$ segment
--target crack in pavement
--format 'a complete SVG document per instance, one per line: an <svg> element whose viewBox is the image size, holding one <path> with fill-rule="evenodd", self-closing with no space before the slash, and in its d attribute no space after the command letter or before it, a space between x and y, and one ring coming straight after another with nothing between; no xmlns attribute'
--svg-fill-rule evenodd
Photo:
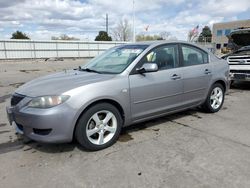
<svg viewBox="0 0 250 188"><path fill-rule="evenodd" d="M250 146L246 144L233 140L232 139L220 136L217 135L203 130L196 128L193 127L187 124L181 123L174 120L169 119L170 122L180 125L185 127L190 128L197 131L207 134L211 136L213 136L227 141L231 142L235 144L241 145L241 146L250 148Z"/></svg>
<svg viewBox="0 0 250 188"><path fill-rule="evenodd" d="M24 147L24 146L23 142L17 139L17 140L7 142L3 143L0 144L0 154L8 153L9 152L18 150Z"/></svg>
<svg viewBox="0 0 250 188"><path fill-rule="evenodd" d="M10 98L11 96L11 94L7 94L7 95L0 96L0 103L2 103L6 101L6 99Z"/></svg>
<svg viewBox="0 0 250 188"><path fill-rule="evenodd" d="M12 132L9 130L3 130L5 131L0 131L0 134L4 134L5 133Z"/></svg>

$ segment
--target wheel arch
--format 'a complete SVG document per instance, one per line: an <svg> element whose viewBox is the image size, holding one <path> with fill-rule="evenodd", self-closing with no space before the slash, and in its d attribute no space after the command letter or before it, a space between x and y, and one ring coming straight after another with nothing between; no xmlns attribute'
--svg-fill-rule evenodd
<svg viewBox="0 0 250 188"><path fill-rule="evenodd" d="M120 103L113 99L99 99L95 101L93 101L84 108L78 116L76 121L75 121L73 134L72 137L74 140L74 137L76 126L79 120L83 113L87 111L88 109L97 104L102 103L107 103L111 104L117 108L121 115L123 123L124 125L125 119L125 112L123 108Z"/></svg>
<svg viewBox="0 0 250 188"><path fill-rule="evenodd" d="M210 86L212 86L217 83L221 84L223 87L225 93L227 90L227 85L225 81L223 80L217 80Z"/></svg>

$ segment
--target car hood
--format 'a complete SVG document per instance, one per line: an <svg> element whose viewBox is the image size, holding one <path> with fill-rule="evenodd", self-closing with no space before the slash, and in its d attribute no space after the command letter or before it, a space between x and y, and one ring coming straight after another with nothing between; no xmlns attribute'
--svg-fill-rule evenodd
<svg viewBox="0 0 250 188"><path fill-rule="evenodd" d="M33 97L48 95L58 95L75 88L94 83L107 80L112 78L116 75L105 74L101 74L89 72L74 70L68 70L70 71L66 71L53 74L41 77L28 82L17 89L16 92L17 93L28 96Z"/></svg>
<svg viewBox="0 0 250 188"><path fill-rule="evenodd" d="M231 39L233 43L234 43L240 47L241 47L245 46L250 45L250 28L248 29L241 29L235 30L230 33L228 37L230 41Z"/></svg>

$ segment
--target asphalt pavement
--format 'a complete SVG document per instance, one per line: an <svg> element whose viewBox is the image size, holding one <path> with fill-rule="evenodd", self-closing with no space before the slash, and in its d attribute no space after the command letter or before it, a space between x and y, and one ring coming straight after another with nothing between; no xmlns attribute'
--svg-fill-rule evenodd
<svg viewBox="0 0 250 188"><path fill-rule="evenodd" d="M11 93L22 84L36 77L71 68L75 68L87 62L84 58L75 60L53 61L36 60L30 61L16 61L0 62L0 187L8 188L47 187L83 187L90 188L100 187L104 188L121 187L145 187L196 188L200 187L205 188L232 188L250 188L250 83L238 83L231 89L225 99L224 107L217 113L213 114L202 113L198 108L160 118L123 129L122 134L116 144L104 150L96 152L86 152L75 142L56 145L43 144L27 140L20 136L15 134L15 130L8 124L4 106L9 105Z"/></svg>

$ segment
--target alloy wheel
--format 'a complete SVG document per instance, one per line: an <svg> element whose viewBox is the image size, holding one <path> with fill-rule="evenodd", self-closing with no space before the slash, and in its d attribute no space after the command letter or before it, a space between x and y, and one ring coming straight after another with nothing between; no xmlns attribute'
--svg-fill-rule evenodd
<svg viewBox="0 0 250 188"><path fill-rule="evenodd" d="M96 145L102 145L110 141L114 136L117 129L117 120L115 116L112 112L106 110L102 110L97 112L93 115L91 117L88 121L86 128L86 133L88 140L92 143Z"/></svg>
<svg viewBox="0 0 250 188"><path fill-rule="evenodd" d="M216 110L217 109L220 107L223 101L223 92L221 88L220 87L216 87L212 90L210 98L210 104L212 108Z"/></svg>

